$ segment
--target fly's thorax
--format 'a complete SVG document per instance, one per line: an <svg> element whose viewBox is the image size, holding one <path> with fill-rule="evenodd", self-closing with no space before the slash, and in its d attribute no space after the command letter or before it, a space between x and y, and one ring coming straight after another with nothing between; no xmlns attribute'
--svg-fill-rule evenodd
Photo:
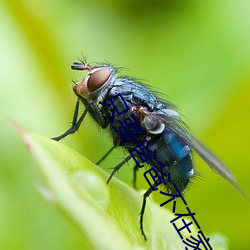
<svg viewBox="0 0 250 250"><path fill-rule="evenodd" d="M150 134L160 134L164 131L165 127L165 125L161 122L160 122L153 118L155 117L146 116L143 120L141 124L144 129Z"/></svg>
<svg viewBox="0 0 250 250"><path fill-rule="evenodd" d="M141 122L142 127L150 134L162 134L165 128L165 123L166 123L172 119L180 119L180 117L179 113L173 110L164 108L165 109L155 111L153 112L148 112L145 108L141 107L140 108L139 110L137 107L137 111L134 107L134 109L139 114L139 118L140 116L142 117Z"/></svg>
<svg viewBox="0 0 250 250"><path fill-rule="evenodd" d="M88 72L84 78L78 82L77 82L73 88L74 91L76 95L82 99L89 100L101 100L107 91L107 87L112 84L115 80L117 76L114 68L108 65L102 65L104 66L93 67L89 67L87 68ZM86 68L82 69L86 71Z"/></svg>

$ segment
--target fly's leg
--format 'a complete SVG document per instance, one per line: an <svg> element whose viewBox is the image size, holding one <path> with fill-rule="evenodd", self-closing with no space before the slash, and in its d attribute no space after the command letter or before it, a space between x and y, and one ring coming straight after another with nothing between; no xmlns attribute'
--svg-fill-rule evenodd
<svg viewBox="0 0 250 250"><path fill-rule="evenodd" d="M152 188L150 188L144 193L143 197L143 201L141 210L140 215L140 229L145 241L147 240L147 238L143 228L143 219L146 206L146 200L147 198L152 192L153 191ZM154 183L153 187L155 190L156 185Z"/></svg>
<svg viewBox="0 0 250 250"><path fill-rule="evenodd" d="M133 168L133 186L136 190L137 188L136 186L137 172L139 168L137 164L135 164Z"/></svg>
<svg viewBox="0 0 250 250"><path fill-rule="evenodd" d="M99 124L100 124L102 128L106 128L108 124L106 117L103 114L98 106L95 102L91 100L87 105L86 108L80 117L78 121L76 120L78 119L79 107L80 100L78 99L76 103L71 127L64 133L61 135L57 137L51 138L54 140L58 141L62 139L70 134L75 133L79 128L81 124L87 113L88 112L89 112L94 115L95 118L98 123Z"/></svg>
<svg viewBox="0 0 250 250"><path fill-rule="evenodd" d="M89 105L87 105L85 110L80 117L78 121L77 122L78 117L79 107L79 98L76 103L71 127L64 133L62 135L52 138L54 140L58 141L64 138L70 134L75 133L79 128L81 124L89 109Z"/></svg>
<svg viewBox="0 0 250 250"><path fill-rule="evenodd" d="M101 110L97 104L92 100L90 100L88 104L90 105L90 107L89 112L100 126L104 129L109 125L107 124L109 124L106 116Z"/></svg>
<svg viewBox="0 0 250 250"><path fill-rule="evenodd" d="M111 153L115 147L114 145L100 160L95 164L98 165Z"/></svg>
<svg viewBox="0 0 250 250"><path fill-rule="evenodd" d="M132 157L131 155L128 155L125 159L114 168L107 181L107 183L108 185L114 175L125 163L129 161Z"/></svg>

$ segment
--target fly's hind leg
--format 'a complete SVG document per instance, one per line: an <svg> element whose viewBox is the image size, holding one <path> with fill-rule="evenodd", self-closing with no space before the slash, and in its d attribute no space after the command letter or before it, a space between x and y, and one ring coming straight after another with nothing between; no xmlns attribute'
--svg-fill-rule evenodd
<svg viewBox="0 0 250 250"><path fill-rule="evenodd" d="M136 190L137 189L136 184L137 176L137 172L139 168L137 164L135 164L133 168L133 186Z"/></svg>
<svg viewBox="0 0 250 250"><path fill-rule="evenodd" d="M149 188L143 195L143 199L142 206L140 214L140 229L145 241L147 240L146 234L145 234L143 226L143 222L144 214L146 206L146 200L150 194L151 194L153 190L154 189L155 189L156 185L154 183L153 188L153 189L152 188Z"/></svg>

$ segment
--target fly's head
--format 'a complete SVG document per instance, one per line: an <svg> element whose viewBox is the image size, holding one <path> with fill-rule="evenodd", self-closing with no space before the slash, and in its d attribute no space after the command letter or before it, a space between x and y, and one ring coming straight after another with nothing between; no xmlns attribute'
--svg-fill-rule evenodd
<svg viewBox="0 0 250 250"><path fill-rule="evenodd" d="M86 70L87 72L86 76L83 79L76 83L73 89L76 95L82 99L86 100L93 99L97 98L101 93L105 87L111 83L116 74L115 73L115 69L112 67L108 65L93 66L89 66L88 64L81 62L74 62L71 67L72 69L77 70Z"/></svg>

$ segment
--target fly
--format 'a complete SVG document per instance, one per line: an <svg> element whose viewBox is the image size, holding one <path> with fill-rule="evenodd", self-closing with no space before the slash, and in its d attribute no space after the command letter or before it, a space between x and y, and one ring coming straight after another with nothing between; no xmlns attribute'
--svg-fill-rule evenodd
<svg viewBox="0 0 250 250"><path fill-rule="evenodd" d="M113 146L98 163L99 163L116 147L124 147L128 152L142 141L147 145L150 152L156 152L157 160L164 164L163 172L165 176L164 186L170 194L176 194L176 190L173 186L173 183L177 186L179 191L183 194L195 173L194 164L192 157L192 151L196 152L211 168L229 182L246 197L244 193L236 183L236 179L232 173L222 161L202 143L191 134L181 119L180 114L175 110L175 106L168 101L161 99L145 85L127 77L118 77L116 69L110 65L107 64L91 66L84 62L74 62L71 67L74 70L78 70L87 71L87 75L73 86L73 90L78 98L76 104L71 127L63 134L52 139L58 141L78 130L88 112L98 125L103 129L107 129L113 138ZM131 115L134 117L134 122L140 125L141 130L138 130L138 135L133 142L127 137L121 138L118 132L120 127L119 120L127 120ZM146 205L146 199L152 193L154 186L149 188L143 196L143 202L140 217L140 228L145 240L147 239L143 229L143 217ZM132 156L128 155L122 162L115 167L107 181L108 184L113 176ZM113 107L110 100L118 107L122 109L127 105L127 112L124 112L118 116ZM80 101L85 107L84 111L78 118ZM139 165L135 164L134 169L134 177L133 182L135 187L136 179L136 173ZM123 128L122 136L130 131ZM171 181L166 177L169 173L171 176ZM139 163L140 158L136 157Z"/></svg>

